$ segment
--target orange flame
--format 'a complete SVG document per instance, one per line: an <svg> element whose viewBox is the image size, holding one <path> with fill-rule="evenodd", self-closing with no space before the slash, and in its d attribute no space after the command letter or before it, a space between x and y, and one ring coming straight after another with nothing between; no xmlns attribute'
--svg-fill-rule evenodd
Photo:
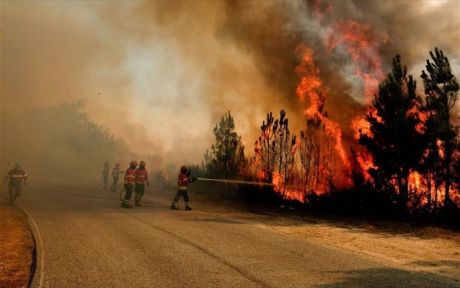
<svg viewBox="0 0 460 288"><path fill-rule="evenodd" d="M439 139L437 139L436 142L436 144L438 148L438 153L440 158L443 159L444 159L445 153L444 154L444 149L442 141Z"/></svg>
<svg viewBox="0 0 460 288"><path fill-rule="evenodd" d="M352 21L344 21L342 22L337 22L329 31L324 38L326 49L330 54L337 46L344 46L355 66L355 74L362 79L364 87L365 102L370 103L372 95L376 93L378 88L379 82L385 77L382 68L382 62L379 51L382 44L388 42L388 37L375 31L370 25L362 24Z"/></svg>
<svg viewBox="0 0 460 288"><path fill-rule="evenodd" d="M414 117L420 120L417 124L415 128L418 133L423 134L426 130L425 124L428 118L428 116L426 112L421 111L420 106L419 104L412 106L411 109L407 111L406 116L407 117Z"/></svg>
<svg viewBox="0 0 460 288"><path fill-rule="evenodd" d="M272 183L274 186L274 190L284 198L284 199L289 200L294 200L303 203L306 201L304 192L300 189L296 189L292 187L288 187L285 185L283 176L281 175L277 172L273 172L272 175Z"/></svg>
<svg viewBox="0 0 460 288"><path fill-rule="evenodd" d="M342 131L339 125L325 116L323 112L324 104L327 93L319 76L319 70L316 66L313 60L313 51L304 45L298 45L297 52L301 57L301 63L296 68L296 72L300 74L301 76L300 82L296 90L296 93L301 102L304 102L305 98L308 97L310 105L304 112L308 119L315 119L320 121L323 125L328 136L335 139L335 149L342 161L344 168L348 170L350 169L350 163L342 143Z"/></svg>
<svg viewBox="0 0 460 288"><path fill-rule="evenodd" d="M422 186L421 181L421 176L417 171L413 171L409 174L408 181L408 186L409 190L417 191L421 191L420 190Z"/></svg>
<svg viewBox="0 0 460 288"><path fill-rule="evenodd" d="M373 135L370 129L370 123L362 116L356 116L352 121L352 127L354 132L354 136L357 141L362 136L360 135L365 135L369 137L373 137Z"/></svg>

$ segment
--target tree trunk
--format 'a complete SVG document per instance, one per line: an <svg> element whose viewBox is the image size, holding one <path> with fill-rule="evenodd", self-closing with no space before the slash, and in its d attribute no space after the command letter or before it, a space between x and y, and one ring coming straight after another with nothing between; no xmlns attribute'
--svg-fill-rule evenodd
<svg viewBox="0 0 460 288"><path fill-rule="evenodd" d="M450 205L451 201L450 196L451 176L451 168L450 170L452 155L452 151L451 147L452 147L450 142L449 140L445 142L445 159L444 163L445 177L445 190L444 207L448 207Z"/></svg>
<svg viewBox="0 0 460 288"><path fill-rule="evenodd" d="M427 191L428 189L427 196L427 205L430 212L431 210L432 199L431 190L432 190L431 183L431 174L429 171L427 174Z"/></svg>
<svg viewBox="0 0 460 288"><path fill-rule="evenodd" d="M407 206L408 194L408 177L407 175L408 173L403 172L403 175L398 176L399 196L399 203L401 210L405 211Z"/></svg>

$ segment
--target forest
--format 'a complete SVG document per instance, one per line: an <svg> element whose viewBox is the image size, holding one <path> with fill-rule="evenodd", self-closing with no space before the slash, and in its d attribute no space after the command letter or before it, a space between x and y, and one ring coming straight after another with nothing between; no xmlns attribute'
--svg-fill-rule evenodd
<svg viewBox="0 0 460 288"><path fill-rule="evenodd" d="M314 61L306 48L300 58L305 60L298 67L300 81L296 92L299 98L307 98L310 106L304 111L305 125L302 130L294 132L290 130L287 112L281 109L278 117L270 111L260 125L260 136L255 140L252 153L243 145L230 111L224 115L214 128L215 142L205 154L203 163L195 168L198 174L222 178L241 179L263 183L273 183L271 188L242 185L239 189L254 196L257 202L274 201L278 203L287 203L308 209L325 210L338 213L356 214L399 215L458 213L460 202L460 141L458 119L454 112L459 84L453 73L447 56L436 47L429 55L426 64L426 70L421 71L422 90L418 90L416 79L408 71L399 54L393 58L390 71L384 80L379 83L377 92L370 103L351 121L354 134L354 139L345 138L339 125L329 118L328 112L324 109L327 93L315 72Z"/></svg>

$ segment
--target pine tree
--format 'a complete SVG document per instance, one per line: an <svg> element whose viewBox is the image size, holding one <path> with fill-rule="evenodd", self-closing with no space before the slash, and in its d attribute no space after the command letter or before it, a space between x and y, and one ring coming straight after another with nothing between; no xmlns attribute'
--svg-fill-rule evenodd
<svg viewBox="0 0 460 288"><path fill-rule="evenodd" d="M278 127L275 132L274 139L275 145L274 149L275 155L275 169L280 177L282 178L283 188L283 194L286 186L291 181L295 156L298 146L297 139L296 135L292 135L289 128L289 123L285 110L280 110L280 117L278 121Z"/></svg>
<svg viewBox="0 0 460 288"><path fill-rule="evenodd" d="M279 124L279 120L274 118L272 112L267 113L266 120L262 124L260 128L261 130L261 135L255 143L256 148L255 149L260 158L261 165L263 177L258 177L263 179L266 182L272 182L272 177L275 170L276 154L276 141L275 136L277 132Z"/></svg>
<svg viewBox="0 0 460 288"><path fill-rule="evenodd" d="M426 98L426 109L428 116L426 125L428 133L430 137L430 152L433 157L441 163L441 173L445 187L445 191L444 206L451 204L450 193L450 189L452 185L454 164L454 155L459 152L455 142L458 134L458 128L453 125L451 121L451 113L457 99L457 93L459 89L459 84L452 72L448 58L444 55L442 50L436 48L434 53L430 51L431 61L427 59L426 67L428 74L423 71L421 76L424 82ZM437 150L442 149L441 153Z"/></svg>
<svg viewBox="0 0 460 288"><path fill-rule="evenodd" d="M209 152L205 155L205 159L208 169L211 174L223 174L227 176L236 176L240 167L244 164L245 159L244 154L244 146L242 145L241 138L236 132L235 127L234 119L229 110L221 118L219 122L215 127L213 131L215 136L215 144L212 145L210 154Z"/></svg>
<svg viewBox="0 0 460 288"><path fill-rule="evenodd" d="M400 55L393 59L392 71L379 86L378 94L374 98L371 109L366 118L370 125L370 134L361 134L359 142L366 147L369 152L373 156L375 167L369 171L379 189L390 191L396 189L399 195L399 204L402 209L406 209L408 198L408 177L412 169L416 167L422 154L423 147L418 140L421 137L416 128L420 121L413 112L420 104L420 99L416 94L416 82L411 75L407 75L407 68L401 64Z"/></svg>

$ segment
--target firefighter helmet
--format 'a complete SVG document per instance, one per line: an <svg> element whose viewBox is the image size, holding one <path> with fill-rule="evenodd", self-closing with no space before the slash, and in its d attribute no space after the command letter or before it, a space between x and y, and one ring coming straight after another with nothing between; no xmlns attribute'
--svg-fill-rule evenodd
<svg viewBox="0 0 460 288"><path fill-rule="evenodd" d="M134 160L130 162L130 166L135 167L138 165L137 161Z"/></svg>
<svg viewBox="0 0 460 288"><path fill-rule="evenodd" d="M181 166L180 171L180 172L185 174L187 172L187 168L185 165Z"/></svg>
<svg viewBox="0 0 460 288"><path fill-rule="evenodd" d="M145 167L145 163L146 165L145 161L140 161L139 166L141 167Z"/></svg>

